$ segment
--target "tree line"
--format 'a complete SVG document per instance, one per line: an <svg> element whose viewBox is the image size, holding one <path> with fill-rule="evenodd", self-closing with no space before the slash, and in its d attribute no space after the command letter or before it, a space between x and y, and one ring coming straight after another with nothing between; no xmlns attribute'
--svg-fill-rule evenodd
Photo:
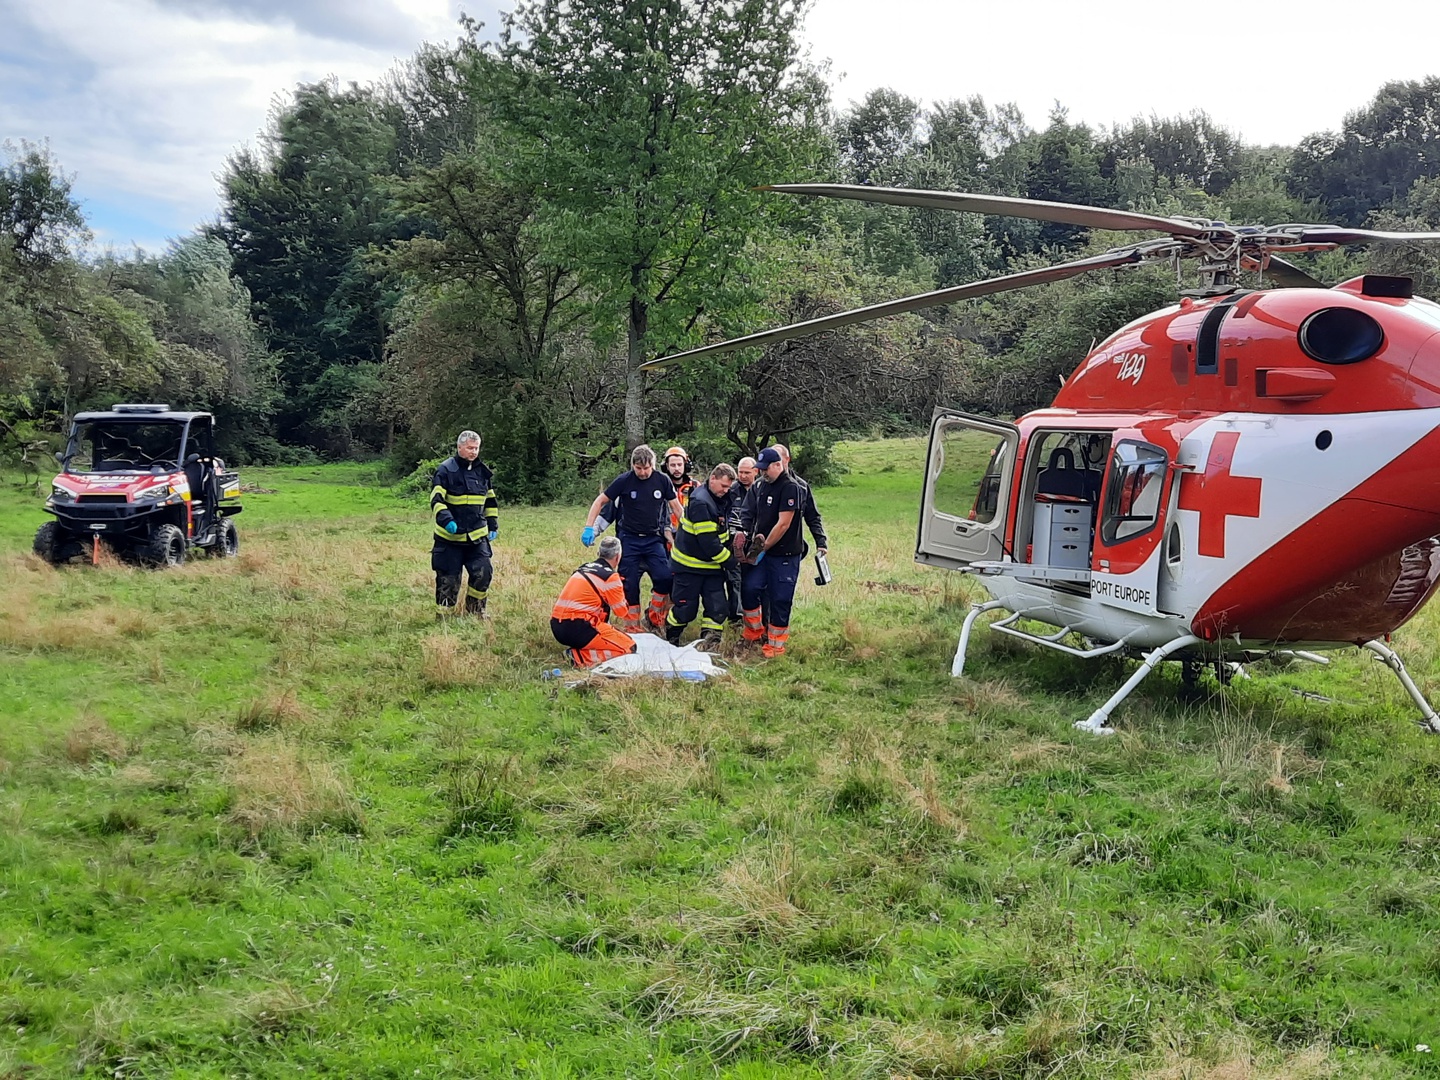
<svg viewBox="0 0 1440 1080"><path fill-rule="evenodd" d="M913 431L938 403L1009 415L1045 403L1095 340L1174 297L1174 275L1160 269L1097 274L651 375L639 369L646 360L721 337L1058 260L1120 242L1068 225L789 198L755 190L768 182L819 180L979 192L1250 223L1309 221L1430 229L1440 226L1440 78L1389 84L1341 125L1289 147L1251 147L1204 115L1141 117L1110 129L1072 122L1060 105L1036 128L1014 107L975 96L926 106L890 88L837 111L823 72L802 60L801 0L519 0L492 42L468 19L456 44L424 47L375 85L303 84L273 114L261 139L227 159L217 221L157 254L82 255L88 235L68 177L45 146L6 144L0 184L0 429L11 457L79 409L136 397L216 410L228 454L240 462L387 456L400 474L433 458L460 427L478 427L507 494L537 501L585 490L632 445L652 437L686 442L697 461L731 459L781 436L802 446L819 475L828 444L843 433ZM1433 294L1440 268L1420 250L1314 255L1306 265L1327 282L1370 268L1411 274Z"/></svg>

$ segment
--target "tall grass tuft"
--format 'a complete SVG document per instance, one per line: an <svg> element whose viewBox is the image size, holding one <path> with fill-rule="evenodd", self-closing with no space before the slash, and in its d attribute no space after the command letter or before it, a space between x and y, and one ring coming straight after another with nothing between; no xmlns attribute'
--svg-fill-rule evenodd
<svg viewBox="0 0 1440 1080"><path fill-rule="evenodd" d="M449 813L440 833L441 842L448 842L472 838L502 838L512 836L520 830L523 820L523 812L515 796L508 788L515 775L514 759L499 762L483 757L469 759L455 756L446 764L444 794Z"/></svg>
<svg viewBox="0 0 1440 1080"><path fill-rule="evenodd" d="M102 717L87 715L65 735L64 750L66 758L77 765L88 765L101 761L113 764L123 761L129 755L125 738Z"/></svg>
<svg viewBox="0 0 1440 1080"><path fill-rule="evenodd" d="M451 633L434 633L422 640L422 672L425 682L431 687L446 687L478 685L491 679L496 673L496 658L487 650L480 649L473 643Z"/></svg>
<svg viewBox="0 0 1440 1080"><path fill-rule="evenodd" d="M343 833L357 834L364 831L364 813L339 770L329 762L307 759L296 746L280 736L272 736L240 748L229 763L227 778L234 794L229 817L255 838L272 829L292 830L307 834L328 828Z"/></svg>
<svg viewBox="0 0 1440 1080"><path fill-rule="evenodd" d="M286 690L253 699L238 710L235 721L235 729L243 734L292 727L304 722L308 717L308 713L300 703L293 690Z"/></svg>

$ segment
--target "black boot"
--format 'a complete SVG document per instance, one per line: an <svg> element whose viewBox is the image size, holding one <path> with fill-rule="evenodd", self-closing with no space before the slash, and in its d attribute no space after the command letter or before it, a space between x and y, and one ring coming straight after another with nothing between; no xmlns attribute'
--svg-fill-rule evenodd
<svg viewBox="0 0 1440 1080"><path fill-rule="evenodd" d="M466 595L465 608L466 613L472 615L482 618L486 617L486 607L488 598L484 599Z"/></svg>
<svg viewBox="0 0 1440 1080"><path fill-rule="evenodd" d="M460 583L460 577L441 576L437 574L435 591L436 613L437 620L442 619L449 614L453 614L459 601Z"/></svg>
<svg viewBox="0 0 1440 1080"><path fill-rule="evenodd" d="M665 625L664 632L665 639L672 645L679 646L684 629L684 627L671 624L667 622Z"/></svg>

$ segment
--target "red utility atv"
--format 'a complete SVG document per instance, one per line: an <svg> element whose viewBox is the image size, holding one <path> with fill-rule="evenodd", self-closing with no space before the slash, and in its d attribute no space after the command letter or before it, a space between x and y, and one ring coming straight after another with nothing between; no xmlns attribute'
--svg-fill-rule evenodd
<svg viewBox="0 0 1440 1080"><path fill-rule="evenodd" d="M126 559L154 566L175 566L184 562L188 549L197 548L222 557L238 554L238 535L232 518L241 512L238 474L226 471L214 452L212 414L200 412L172 412L166 404L116 404L111 411L77 413L62 460L62 472L56 476L44 509L57 519L41 526L34 539L34 553L54 564L98 552L101 542Z"/></svg>

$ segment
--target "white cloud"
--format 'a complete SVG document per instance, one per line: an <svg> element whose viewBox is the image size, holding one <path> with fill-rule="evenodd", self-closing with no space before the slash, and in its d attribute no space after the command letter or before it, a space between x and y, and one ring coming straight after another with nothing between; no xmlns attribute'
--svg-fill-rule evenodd
<svg viewBox="0 0 1440 1080"><path fill-rule="evenodd" d="M1339 127L1346 112L1364 106L1384 82L1436 73L1434 42L1440 19L1433 0L1392 0L1381 9L1343 8L1336 15L1309 1L1277 0L1234 8L1140 0L1028 0L1024 3L958 3L950 0L818 0L806 22L814 59L832 58L835 74L846 73L834 92L838 106L885 85L929 103L980 94L990 103L1019 103L1032 127L1042 128L1055 100L1068 107L1071 120L1106 125L1153 113L1168 117L1201 109L1251 143L1292 145L1308 133Z"/></svg>
<svg viewBox="0 0 1440 1080"><path fill-rule="evenodd" d="M217 177L233 150L256 139L275 103L299 84L335 75L343 83L376 81L423 42L454 40L461 6L497 30L498 0L167 0L0 0L0 138L49 139L56 158L71 173L100 241L154 247L214 217L219 204ZM1431 74L1433 32L1440 23L1431 0L1392 0L1376 25L1331 22L1312 4L1278 0L1231 13L1138 0L1106 0L1089 4L1043 0L1008 5L929 0L817 0L805 28L814 60L832 59L838 105L885 85L929 103L980 93L989 103L1016 101L1038 128L1057 98L1080 121L1104 125L1146 114L1175 115L1199 108L1251 142L1293 143L1309 132L1338 127L1346 111L1364 105L1384 81Z"/></svg>
<svg viewBox="0 0 1440 1080"><path fill-rule="evenodd" d="M336 31L337 9L322 2L296 6L237 0L181 10L144 0L90 0L84 5L0 0L0 23L7 27L14 45L0 53L0 131L9 138L48 139L61 166L76 175L75 195L84 201L100 241L153 247L213 217L219 204L217 178L229 153L258 136L274 103L297 85L334 75L344 82L375 81L426 41L453 40L458 32L457 0L404 0L384 17L372 16L349 41ZM112 231L111 208L128 203L132 208L122 228L153 220L151 235L126 235ZM397 34L393 41L377 40L382 30Z"/></svg>

